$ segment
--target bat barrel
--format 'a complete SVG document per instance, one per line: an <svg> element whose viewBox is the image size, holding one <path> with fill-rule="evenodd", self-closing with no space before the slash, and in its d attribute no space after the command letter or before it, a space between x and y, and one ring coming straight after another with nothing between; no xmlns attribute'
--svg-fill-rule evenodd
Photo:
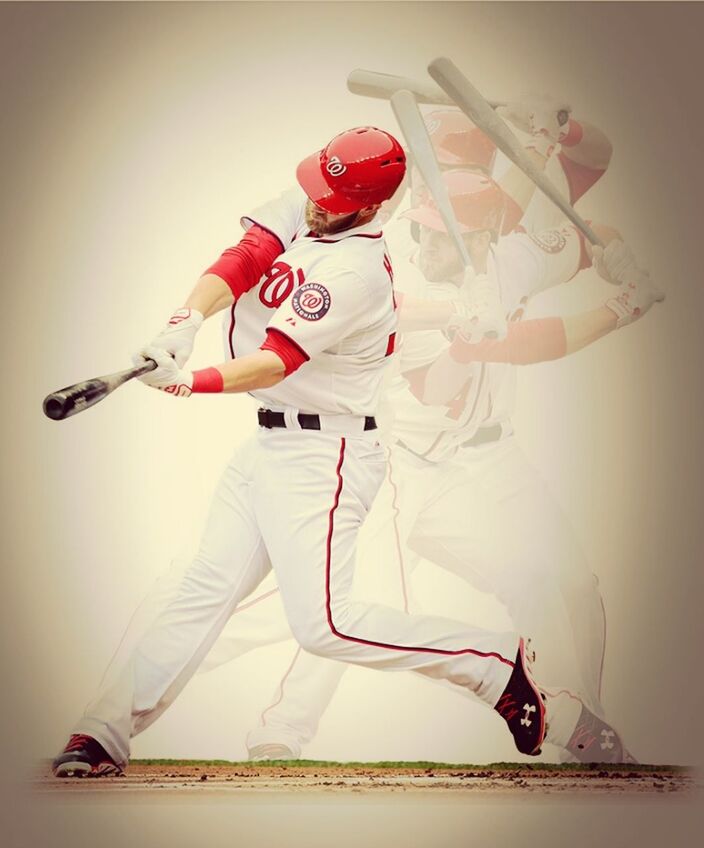
<svg viewBox="0 0 704 848"><path fill-rule="evenodd" d="M96 379L87 381L52 393L45 398L43 404L43 410L46 416L53 420L62 420L98 402L109 392L109 388L103 380Z"/></svg>
<svg viewBox="0 0 704 848"><path fill-rule="evenodd" d="M143 364L112 374L102 376L71 385L52 393L45 398L43 404L44 414L52 420L62 420L96 404L117 388L129 380L143 375L157 368L157 363L152 359L146 359Z"/></svg>

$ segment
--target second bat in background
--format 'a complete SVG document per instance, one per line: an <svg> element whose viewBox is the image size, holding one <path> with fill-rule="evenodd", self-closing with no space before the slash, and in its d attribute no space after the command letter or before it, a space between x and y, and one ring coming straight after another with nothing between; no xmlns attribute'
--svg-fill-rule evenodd
<svg viewBox="0 0 704 848"><path fill-rule="evenodd" d="M349 91L357 95L381 99L390 99L393 94L402 90L410 91L415 97L417 103L456 106L453 99L439 87L428 82L397 75L362 69L354 69L348 76L347 85ZM504 101L493 101L489 104L494 108L505 105Z"/></svg>
<svg viewBox="0 0 704 848"><path fill-rule="evenodd" d="M441 216L447 233L455 246L465 272L471 280L469 298L456 301L466 314L468 322L475 326L477 341L482 338L499 339L505 337L507 331L505 316L502 308L496 283L488 274L476 273L462 235L432 142L414 96L411 92L403 90L392 94L391 104L416 165Z"/></svg>
<svg viewBox="0 0 704 848"><path fill-rule="evenodd" d="M391 95L391 104L395 115L402 130L415 164L420 172L433 199L442 217L448 233L453 240L464 267L470 266L471 262L459 230L448 192L442 177L442 173L434 151L431 139L413 94L407 90L401 90Z"/></svg>
<svg viewBox="0 0 704 848"><path fill-rule="evenodd" d="M535 166L526 153L518 139L501 117L495 113L488 102L481 94L448 58L441 57L432 61L427 68L429 73L465 113L497 146L501 151L525 173L536 185L594 245L603 245L600 239L546 175Z"/></svg>

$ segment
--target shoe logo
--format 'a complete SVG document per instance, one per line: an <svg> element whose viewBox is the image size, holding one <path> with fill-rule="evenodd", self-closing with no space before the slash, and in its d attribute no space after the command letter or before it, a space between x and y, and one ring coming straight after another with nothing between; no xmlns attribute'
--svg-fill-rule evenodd
<svg viewBox="0 0 704 848"><path fill-rule="evenodd" d="M588 750L597 739L586 725L579 725L575 730L568 746L574 746L581 750Z"/></svg>
<svg viewBox="0 0 704 848"><path fill-rule="evenodd" d="M613 730L603 729L601 733L603 740L600 744L602 750L608 749L612 749L616 746L612 740L615 736L615 732Z"/></svg>
<svg viewBox="0 0 704 848"><path fill-rule="evenodd" d="M497 703L494 709L508 722L512 721L518 714L517 704L511 694L505 693Z"/></svg>
<svg viewBox="0 0 704 848"><path fill-rule="evenodd" d="M522 707L525 713L524 717L520 719L521 725L528 727L532 724L532 720L530 718L531 713L538 711L535 705L530 705L527 703Z"/></svg>

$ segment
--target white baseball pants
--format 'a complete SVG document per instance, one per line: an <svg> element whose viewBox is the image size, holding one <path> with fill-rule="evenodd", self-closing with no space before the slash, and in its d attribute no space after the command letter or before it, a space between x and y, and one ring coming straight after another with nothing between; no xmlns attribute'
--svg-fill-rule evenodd
<svg viewBox="0 0 704 848"><path fill-rule="evenodd" d="M605 637L605 616L596 578L591 573L567 519L537 471L530 465L513 437L494 444L461 450L455 458L435 465L418 459L402 448L392 448L384 504L396 526L382 525L383 533L398 533L399 561L406 578L410 575L420 555L456 574L479 589L496 595L505 605L518 632L530 637L537 654L535 673L547 693L569 692L585 703L592 711L603 716L600 693ZM248 747L267 742L284 742L295 752L311 740L345 668L300 653L294 658L259 726L248 733ZM409 592L401 581L397 603L402 606ZM364 539L364 544L376 545L377 539ZM568 711L576 721L579 711Z"/></svg>
<svg viewBox="0 0 704 848"><path fill-rule="evenodd" d="M310 653L381 669L416 671L467 688L493 707L509 679L519 640L516 633L493 633L440 617L412 616L384 606L350 601L349 595L353 577L357 535L385 474L385 454L373 435L280 429L261 430L237 450L217 487L199 552L185 573L174 598L151 625L121 670L89 706L73 732L94 736L119 765L129 760L129 739L154 721L175 698L200 664L239 603L251 593L273 566L291 631L301 646Z"/></svg>

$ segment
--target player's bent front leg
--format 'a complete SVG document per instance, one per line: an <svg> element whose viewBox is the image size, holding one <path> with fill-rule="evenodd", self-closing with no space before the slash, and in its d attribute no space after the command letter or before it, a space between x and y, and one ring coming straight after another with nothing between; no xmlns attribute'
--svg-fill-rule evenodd
<svg viewBox="0 0 704 848"><path fill-rule="evenodd" d="M291 629L302 647L311 653L378 669L411 670L468 688L504 717L520 751L537 754L544 734L544 706L525 666L517 633L493 633L440 617L414 616L380 605L349 601L355 560L357 534L384 474L383 452L365 438L285 433L262 436L272 478L259 480L255 496L255 511L274 566ZM282 491L281 478L296 481L294 491Z"/></svg>
<svg viewBox="0 0 704 848"><path fill-rule="evenodd" d="M65 749L54 761L56 776L107 773L104 763L111 763L119 770L125 767L129 758L130 738L145 729L174 701L211 647L238 603L254 589L270 569L270 564L249 503L249 482L247 473L234 460L226 470L215 493L198 554L178 585L172 598L158 615L121 668L108 679L97 697L86 709Z"/></svg>

